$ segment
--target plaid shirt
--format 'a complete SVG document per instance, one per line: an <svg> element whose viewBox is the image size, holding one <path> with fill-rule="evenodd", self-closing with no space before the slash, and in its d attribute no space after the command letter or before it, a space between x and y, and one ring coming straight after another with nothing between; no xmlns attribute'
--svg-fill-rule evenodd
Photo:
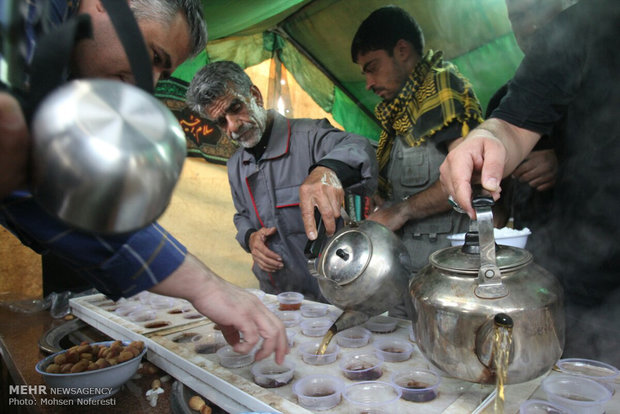
<svg viewBox="0 0 620 414"><path fill-rule="evenodd" d="M15 192L0 202L0 223L15 235L26 245L41 254L52 253L61 258L100 291L115 299L121 296L128 297L150 288L166 278L181 265L185 258L186 248L157 223L135 232L122 235L101 236L74 230L46 213L36 202L28 192Z"/></svg>

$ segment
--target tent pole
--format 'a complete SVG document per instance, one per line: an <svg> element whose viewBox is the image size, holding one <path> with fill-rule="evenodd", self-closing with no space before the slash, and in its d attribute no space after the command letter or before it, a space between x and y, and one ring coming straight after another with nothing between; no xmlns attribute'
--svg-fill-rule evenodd
<svg viewBox="0 0 620 414"><path fill-rule="evenodd" d="M373 112L366 107L342 85L340 81L333 76L326 68L294 39L281 27L277 26L274 30L270 30L281 36L291 43L297 50L314 64L334 85L341 89L344 94L350 99L367 115L378 125L381 126Z"/></svg>

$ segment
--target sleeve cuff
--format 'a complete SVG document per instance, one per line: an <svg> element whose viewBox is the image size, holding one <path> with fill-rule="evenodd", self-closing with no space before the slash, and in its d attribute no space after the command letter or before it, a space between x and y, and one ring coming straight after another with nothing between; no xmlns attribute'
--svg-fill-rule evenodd
<svg viewBox="0 0 620 414"><path fill-rule="evenodd" d="M312 166L309 171L311 171L318 166L322 166L330 169L334 171L341 183L345 188L350 186L361 181L361 172L357 169L356 169L341 161L333 159L322 159Z"/></svg>
<svg viewBox="0 0 620 414"><path fill-rule="evenodd" d="M249 242L251 234L252 234L258 230L252 228L250 229L248 229L244 237L244 243L245 245L243 246L245 250L249 253L251 252L250 249Z"/></svg>

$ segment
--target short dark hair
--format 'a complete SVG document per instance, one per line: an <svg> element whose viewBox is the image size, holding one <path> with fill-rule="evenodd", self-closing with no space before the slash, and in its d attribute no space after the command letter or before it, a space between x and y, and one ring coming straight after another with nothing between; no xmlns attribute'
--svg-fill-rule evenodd
<svg viewBox="0 0 620 414"><path fill-rule="evenodd" d="M408 12L401 8L396 6L391 5L382 7L372 12L360 25L353 39L351 47L351 55L352 61L356 63L359 54L364 54L370 51L379 50L386 50L391 57L395 44L401 39L408 41L413 45L415 51L421 56L423 55L424 43L424 38L422 30L417 22Z"/></svg>

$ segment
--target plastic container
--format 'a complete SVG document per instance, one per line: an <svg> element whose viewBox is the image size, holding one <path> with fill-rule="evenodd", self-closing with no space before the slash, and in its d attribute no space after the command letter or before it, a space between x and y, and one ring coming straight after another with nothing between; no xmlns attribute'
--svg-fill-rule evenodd
<svg viewBox="0 0 620 414"><path fill-rule="evenodd" d="M280 365L276 363L273 359L265 359L254 364L251 369L251 372L254 378L254 382L258 385L264 388L275 388L283 386L289 383L293 378L295 370L295 363L291 361L285 361Z"/></svg>
<svg viewBox="0 0 620 414"><path fill-rule="evenodd" d="M279 310L284 311L299 310L302 302L304 298L303 294L296 292L284 292L277 295L277 299L279 303Z"/></svg>
<svg viewBox="0 0 620 414"><path fill-rule="evenodd" d="M400 389L402 394L402 398L408 401L417 402L425 402L433 400L440 394L438 389L441 383L441 377L433 371L421 369L408 369L403 371L395 372L391 377L391 383Z"/></svg>
<svg viewBox="0 0 620 414"><path fill-rule="evenodd" d="M150 297L155 294L153 294L148 291L143 291L139 293L130 298L133 300L137 300L141 303L144 304L148 304Z"/></svg>
<svg viewBox="0 0 620 414"><path fill-rule="evenodd" d="M299 354L303 361L311 365L324 365L333 363L337 359L339 351L339 346L332 341L328 346L324 354L322 355L316 355L321 345L321 341L310 341L299 344Z"/></svg>
<svg viewBox="0 0 620 414"><path fill-rule="evenodd" d="M287 341L290 348L291 348L294 346L295 342L295 337L297 336L297 332L291 329L286 329L286 331Z"/></svg>
<svg viewBox="0 0 620 414"><path fill-rule="evenodd" d="M288 328L294 327L299 325L301 321L301 316L298 312L292 311L276 311L275 313L277 317L281 320L285 327Z"/></svg>
<svg viewBox="0 0 620 414"><path fill-rule="evenodd" d="M342 347L351 348L358 348L367 345L369 341L371 336L371 332L367 329L360 326L355 326L357 327L350 328L340 332L336 336L336 340L338 344Z"/></svg>
<svg viewBox="0 0 620 414"><path fill-rule="evenodd" d="M380 315L371 318L365 323L365 327L372 332L377 333L388 333L392 332L396 330L397 324L397 319L388 316Z"/></svg>
<svg viewBox="0 0 620 414"><path fill-rule="evenodd" d="M340 404L342 392L344 388L344 382L339 378L329 375L311 375L302 378L294 383L292 389L293 393L297 396L298 401L301 406L311 410L328 410Z"/></svg>
<svg viewBox="0 0 620 414"><path fill-rule="evenodd" d="M234 351L230 345L228 345L223 347L216 351L216 353L219 359L220 365L227 368L238 368L252 364L254 360L254 351L252 351L247 354L241 354Z"/></svg>
<svg viewBox="0 0 620 414"><path fill-rule="evenodd" d="M542 388L547 395L549 401L572 411L576 414L604 414L604 405L611 399L612 395L611 391L606 387L598 382L582 376L561 374L559 375L551 375L544 379L542 383Z"/></svg>
<svg viewBox="0 0 620 414"><path fill-rule="evenodd" d="M326 316L329 308L325 305L319 304L302 304L300 310L301 308L301 316L308 318L318 318Z"/></svg>
<svg viewBox="0 0 620 414"><path fill-rule="evenodd" d="M333 323L330 319L321 318L319 319L310 319L306 320L301 323L301 331L304 335L312 337L323 337L327 332Z"/></svg>
<svg viewBox="0 0 620 414"><path fill-rule="evenodd" d="M531 232L527 227L521 230L520 230L505 227L500 229L494 228L494 234L495 242L499 245L506 245L520 248L524 248ZM465 237L465 233L448 235L446 239L450 240L452 246L459 246L464 244Z"/></svg>
<svg viewBox="0 0 620 414"><path fill-rule="evenodd" d="M525 400L520 406L519 410L519 414L575 414L569 410L557 405L547 401L541 400Z"/></svg>
<svg viewBox="0 0 620 414"><path fill-rule="evenodd" d="M227 345L227 343L222 333L218 331L216 331L203 334L199 334L192 337L191 341L194 346L194 351L199 354L211 354L215 353L220 349Z"/></svg>
<svg viewBox="0 0 620 414"><path fill-rule="evenodd" d="M383 374L383 359L381 356L371 352L363 351L358 352L350 352L343 355L339 362L339 366L344 376L353 381L373 381L379 379Z"/></svg>
<svg viewBox="0 0 620 414"><path fill-rule="evenodd" d="M375 352L383 358L387 362L400 362L408 360L410 358L413 351L413 345L408 340L396 338L379 338L374 343Z"/></svg>
<svg viewBox="0 0 620 414"><path fill-rule="evenodd" d="M152 310L146 309L141 309L136 311L135 311L128 314L127 316L131 321L136 322L146 322L150 321L155 320L157 316L157 312Z"/></svg>
<svg viewBox="0 0 620 414"><path fill-rule="evenodd" d="M412 324L408 326L409 339L410 341L415 343L416 341L415 333L414 332L413 326Z"/></svg>
<svg viewBox="0 0 620 414"><path fill-rule="evenodd" d="M620 374L620 371L615 367L609 364L595 360L575 358L560 359L556 365L561 373L572 375L579 375L596 381L606 386L612 392L612 396L615 392L615 382Z"/></svg>
<svg viewBox="0 0 620 414"><path fill-rule="evenodd" d="M135 302L131 301L133 302L126 302L119 306L114 310L114 313L120 316L127 316L131 313L136 312L140 310L144 310L145 309L143 305L139 303Z"/></svg>
<svg viewBox="0 0 620 414"><path fill-rule="evenodd" d="M170 309L177 305L177 300L174 298L162 295L152 294L148 301L149 304L152 309Z"/></svg>
<svg viewBox="0 0 620 414"><path fill-rule="evenodd" d="M343 398L347 401L351 408L350 412L359 413L371 413L376 414L380 413L393 414L398 412L398 401L401 396L401 391L392 384L386 382L374 381L363 381L346 386L343 392Z"/></svg>

